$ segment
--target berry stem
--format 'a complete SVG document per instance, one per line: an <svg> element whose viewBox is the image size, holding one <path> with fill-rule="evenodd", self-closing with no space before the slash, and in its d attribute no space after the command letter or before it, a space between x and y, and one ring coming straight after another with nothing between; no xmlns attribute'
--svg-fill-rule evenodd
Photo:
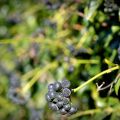
<svg viewBox="0 0 120 120"><path fill-rule="evenodd" d="M97 78L103 75L111 72L120 68L117 64L116 66L103 71L100 73L96 75L81 85L74 89L72 90L75 92L76 92L85 86L93 81Z"/></svg>

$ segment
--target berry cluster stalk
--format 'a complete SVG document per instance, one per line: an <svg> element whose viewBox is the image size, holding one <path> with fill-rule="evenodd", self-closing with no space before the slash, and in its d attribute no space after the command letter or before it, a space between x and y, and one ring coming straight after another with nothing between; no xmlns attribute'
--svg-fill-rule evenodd
<svg viewBox="0 0 120 120"><path fill-rule="evenodd" d="M111 72L120 68L117 64L116 66L103 71L100 73L96 75L90 79L86 82L74 89L72 90L75 92L76 92L85 86L93 81L97 78L103 75Z"/></svg>

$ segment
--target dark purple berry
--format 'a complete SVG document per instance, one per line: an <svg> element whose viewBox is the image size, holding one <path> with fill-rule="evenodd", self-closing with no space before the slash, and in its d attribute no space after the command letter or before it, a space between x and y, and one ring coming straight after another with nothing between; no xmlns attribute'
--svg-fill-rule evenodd
<svg viewBox="0 0 120 120"><path fill-rule="evenodd" d="M61 110L60 108L60 113L63 115L67 114L67 112L63 107Z"/></svg>
<svg viewBox="0 0 120 120"><path fill-rule="evenodd" d="M63 79L61 84L63 88L69 88L70 86L70 81L69 81L65 79L64 80Z"/></svg>
<svg viewBox="0 0 120 120"><path fill-rule="evenodd" d="M69 97L71 93L71 90L67 88L64 88L62 91L63 96L65 97Z"/></svg>
<svg viewBox="0 0 120 120"><path fill-rule="evenodd" d="M61 89L62 87L60 82L55 82L54 87L56 91L62 90Z"/></svg>
<svg viewBox="0 0 120 120"><path fill-rule="evenodd" d="M49 102L53 101L52 100L49 94L47 92L46 96L46 100Z"/></svg>
<svg viewBox="0 0 120 120"><path fill-rule="evenodd" d="M30 106L29 111L29 120L41 120L42 119L42 115L43 111L42 109L34 108L33 107L31 108Z"/></svg>
<svg viewBox="0 0 120 120"><path fill-rule="evenodd" d="M16 89L17 88L13 88L11 87L8 92L8 96L11 101L12 99L12 103L13 101L14 103L23 105L24 104L28 101L29 96L26 96L26 97L20 94Z"/></svg>
<svg viewBox="0 0 120 120"><path fill-rule="evenodd" d="M49 84L48 87L49 92L50 91L54 91L54 84Z"/></svg>
<svg viewBox="0 0 120 120"><path fill-rule="evenodd" d="M64 96L63 100L64 104L65 105L70 103L70 99L69 98L65 98Z"/></svg>
<svg viewBox="0 0 120 120"><path fill-rule="evenodd" d="M56 97L58 101L62 101L63 99L63 95L60 93L59 92L56 96Z"/></svg>
<svg viewBox="0 0 120 120"><path fill-rule="evenodd" d="M71 105L70 104L66 104L65 106L64 104L64 108L67 112L68 111L71 109Z"/></svg>
<svg viewBox="0 0 120 120"><path fill-rule="evenodd" d="M51 99L54 99L56 97L56 93L52 91L47 93L49 94L49 95Z"/></svg>
<svg viewBox="0 0 120 120"><path fill-rule="evenodd" d="M68 48L72 54L75 50L75 49L73 45L69 45Z"/></svg>
<svg viewBox="0 0 120 120"><path fill-rule="evenodd" d="M10 81L9 82L11 83L9 83L11 87L17 88L20 87L20 80L18 75L17 77L17 75L12 73L12 75L11 73L9 79L10 77Z"/></svg>
<svg viewBox="0 0 120 120"><path fill-rule="evenodd" d="M53 103L57 103L58 101L58 99L56 97L53 101Z"/></svg>
<svg viewBox="0 0 120 120"><path fill-rule="evenodd" d="M69 114L73 114L77 112L77 108L72 106L70 110L69 109Z"/></svg>
<svg viewBox="0 0 120 120"><path fill-rule="evenodd" d="M75 69L73 65L70 65L68 69L69 74L70 73L74 72L74 68Z"/></svg>
<svg viewBox="0 0 120 120"><path fill-rule="evenodd" d="M59 101L57 104L58 108L62 108L63 106L63 101Z"/></svg>
<svg viewBox="0 0 120 120"><path fill-rule="evenodd" d="M49 103L49 107L54 111L58 111L59 109L56 104L52 103Z"/></svg>

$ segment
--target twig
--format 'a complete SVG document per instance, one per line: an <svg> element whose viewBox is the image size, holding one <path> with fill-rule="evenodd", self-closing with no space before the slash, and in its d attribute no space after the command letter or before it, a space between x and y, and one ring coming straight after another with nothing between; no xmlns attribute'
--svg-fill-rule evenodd
<svg viewBox="0 0 120 120"><path fill-rule="evenodd" d="M117 64L116 66L103 71L100 73L96 75L81 85L74 89L72 90L75 92L76 92L82 88L87 85L93 81L97 78L103 75L111 72L120 68L119 67Z"/></svg>

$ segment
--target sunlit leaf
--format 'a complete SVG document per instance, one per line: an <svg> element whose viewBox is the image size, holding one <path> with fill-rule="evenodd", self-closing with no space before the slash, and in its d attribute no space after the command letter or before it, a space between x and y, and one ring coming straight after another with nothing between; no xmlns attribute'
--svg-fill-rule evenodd
<svg viewBox="0 0 120 120"><path fill-rule="evenodd" d="M120 77L115 85L115 92L117 96L118 94L118 93L120 86Z"/></svg>

